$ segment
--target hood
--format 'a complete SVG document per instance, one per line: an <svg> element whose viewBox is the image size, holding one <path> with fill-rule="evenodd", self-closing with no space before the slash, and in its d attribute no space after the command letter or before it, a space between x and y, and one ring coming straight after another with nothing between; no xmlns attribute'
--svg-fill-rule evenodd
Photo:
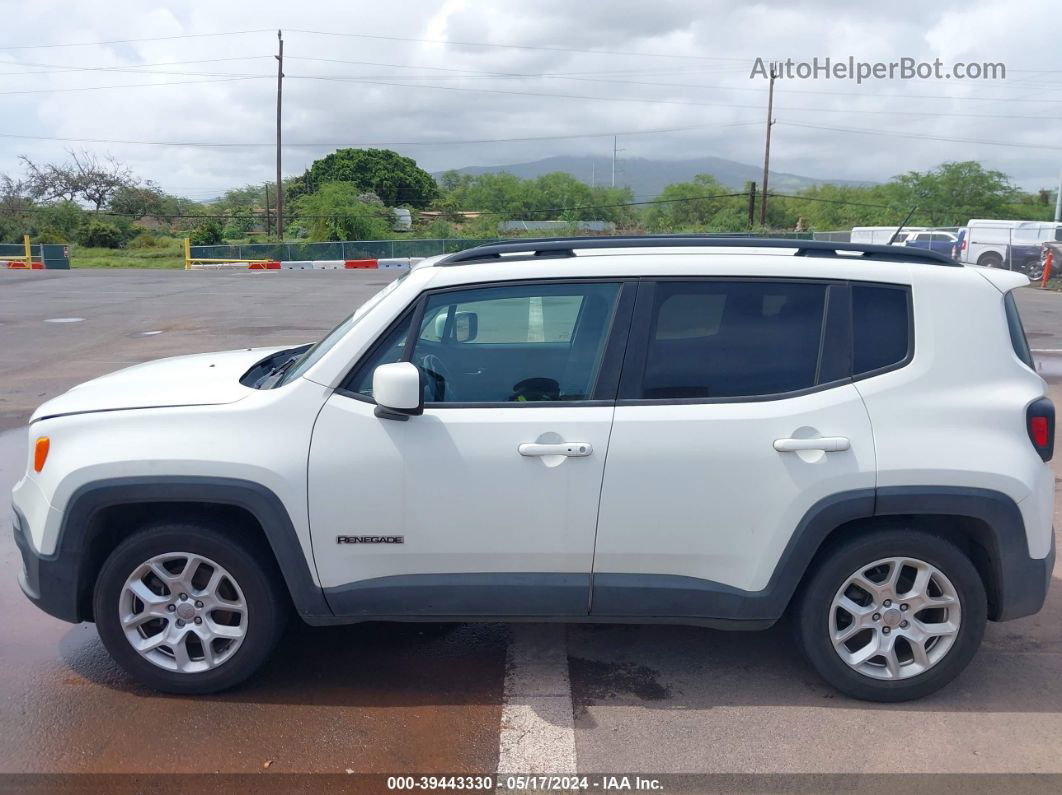
<svg viewBox="0 0 1062 795"><path fill-rule="evenodd" d="M258 361L289 346L279 346L200 354L161 359L129 367L89 381L79 385L40 406L31 417L31 422L49 417L89 412L197 405L215 405L235 402L252 393L252 389L240 383L239 378Z"/></svg>

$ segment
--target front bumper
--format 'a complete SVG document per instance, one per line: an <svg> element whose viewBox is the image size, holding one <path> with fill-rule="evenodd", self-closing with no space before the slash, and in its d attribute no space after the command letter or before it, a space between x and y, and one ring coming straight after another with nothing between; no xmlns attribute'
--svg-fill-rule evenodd
<svg viewBox="0 0 1062 795"><path fill-rule="evenodd" d="M75 560L62 560L60 556L50 558L39 555L27 538L28 526L22 516L16 510L13 529L15 541L21 555L23 567L18 576L19 586L25 595L42 610L55 617L68 622L77 623L88 617L80 616L77 568Z"/></svg>

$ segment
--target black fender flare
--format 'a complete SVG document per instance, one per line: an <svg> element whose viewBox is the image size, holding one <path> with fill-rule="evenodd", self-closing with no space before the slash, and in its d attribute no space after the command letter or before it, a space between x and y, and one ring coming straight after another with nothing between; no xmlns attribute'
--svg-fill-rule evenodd
<svg viewBox="0 0 1062 795"><path fill-rule="evenodd" d="M55 554L41 560L66 571L79 602L86 584L80 570L81 564L92 540L88 533L97 512L114 506L157 503L184 503L190 505L220 505L237 507L246 511L258 521L280 570L297 611L303 617L332 616L320 586L315 583L311 570L312 561L306 558L286 507L273 491L256 482L232 478L201 476L147 476L105 479L80 486L69 498L60 528ZM78 620L90 619L77 607Z"/></svg>

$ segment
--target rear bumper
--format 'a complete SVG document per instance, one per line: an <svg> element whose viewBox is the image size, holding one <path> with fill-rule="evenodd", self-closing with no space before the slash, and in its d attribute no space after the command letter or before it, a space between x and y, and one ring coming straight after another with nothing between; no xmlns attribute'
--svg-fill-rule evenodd
<svg viewBox="0 0 1062 795"><path fill-rule="evenodd" d="M998 615L993 618L999 622L1028 616L1039 612L1043 607L1052 578L1056 554L1056 546L1054 532L1052 531L1050 548L1046 557L1039 559L1027 558L1012 560L1002 584L1002 598L998 607Z"/></svg>
<svg viewBox="0 0 1062 795"><path fill-rule="evenodd" d="M78 611L78 594L77 569L75 561L43 557L34 550L26 535L28 527L23 517L16 510L14 521L14 538L22 559L22 568L18 576L18 583L23 592L36 606L56 618L73 623L83 620Z"/></svg>

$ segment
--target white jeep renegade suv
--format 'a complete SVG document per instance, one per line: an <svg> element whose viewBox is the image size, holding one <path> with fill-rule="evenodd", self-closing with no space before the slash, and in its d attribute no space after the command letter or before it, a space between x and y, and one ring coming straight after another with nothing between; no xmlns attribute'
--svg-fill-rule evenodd
<svg viewBox="0 0 1062 795"><path fill-rule="evenodd" d="M885 246L684 237L544 240L496 244L426 261L383 290L314 346L184 356L140 365L83 384L41 406L32 417L27 475L14 488L15 534L24 559L21 588L43 610L68 621L94 620L107 649L137 679L160 690L199 694L233 686L261 666L280 635L291 607L311 625L373 620L663 622L746 629L768 627L788 613L809 662L828 683L858 698L895 702L931 693L955 677L975 654L987 620L1009 620L1041 609L1053 566L1054 410L1033 364L1011 292L1028 280L1011 272L964 267L934 252Z"/></svg>

